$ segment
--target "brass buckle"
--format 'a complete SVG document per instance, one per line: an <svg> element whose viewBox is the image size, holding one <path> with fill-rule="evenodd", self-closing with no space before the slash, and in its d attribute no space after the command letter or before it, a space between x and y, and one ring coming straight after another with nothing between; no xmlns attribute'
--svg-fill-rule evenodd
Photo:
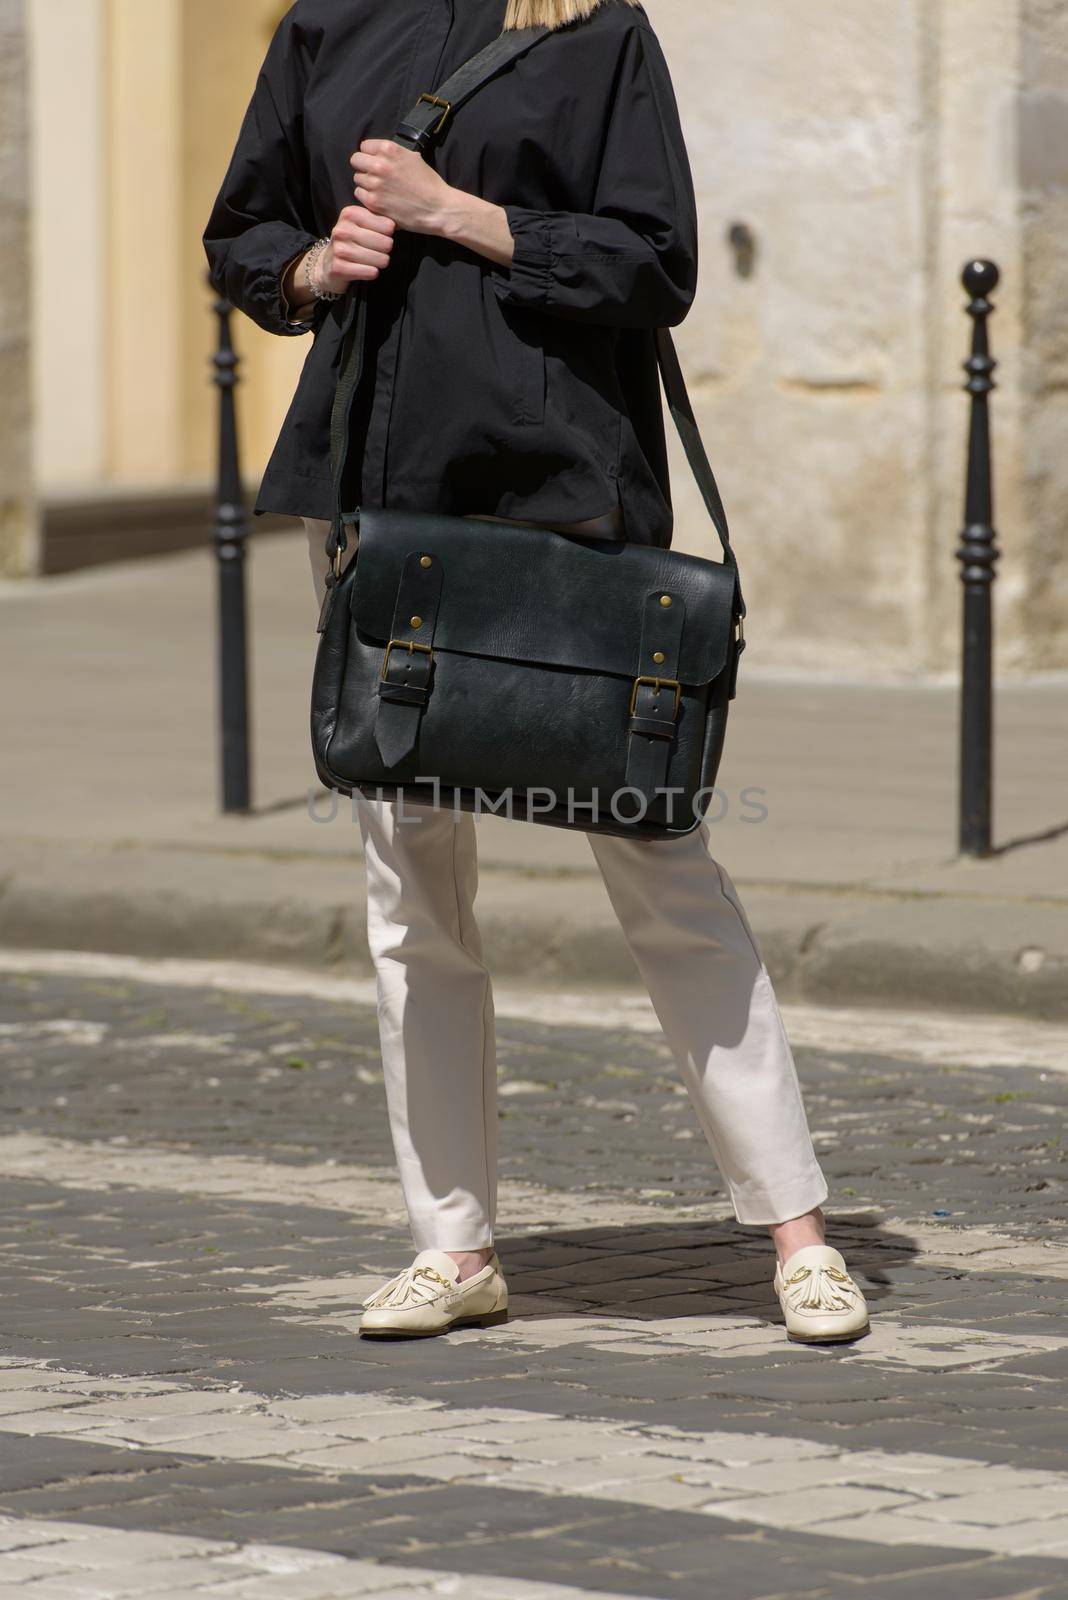
<svg viewBox="0 0 1068 1600"><path fill-rule="evenodd" d="M736 643L740 646L744 646L745 641L744 619L739 615L736 619Z"/></svg>
<svg viewBox="0 0 1068 1600"><path fill-rule="evenodd" d="M641 683L654 685L654 692L658 694L661 687L669 687L674 689L674 703L672 715L673 721L677 716L681 699L681 683L677 680L648 676L639 676L634 681L630 700L629 715L633 717L635 711L638 692Z"/></svg>
<svg viewBox="0 0 1068 1600"><path fill-rule="evenodd" d="M410 656L414 651L425 653L433 659L433 651L431 646L414 641L391 639L387 645L380 674L381 679L386 678L391 652L394 647L406 648Z"/></svg>
<svg viewBox="0 0 1068 1600"><path fill-rule="evenodd" d="M452 109L450 102L428 93L421 93L418 98L417 103L424 103L443 108L442 114L435 124L429 129L429 133L436 137L441 131Z"/></svg>
<svg viewBox="0 0 1068 1600"><path fill-rule="evenodd" d="M341 575L342 552L340 544L335 551L333 559L333 572L336 580L340 580Z"/></svg>

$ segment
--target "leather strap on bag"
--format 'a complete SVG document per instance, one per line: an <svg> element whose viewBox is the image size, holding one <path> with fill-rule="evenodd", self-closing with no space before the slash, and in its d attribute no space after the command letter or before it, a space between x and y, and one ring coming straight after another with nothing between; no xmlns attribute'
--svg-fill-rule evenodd
<svg viewBox="0 0 1068 1600"><path fill-rule="evenodd" d="M450 116L489 81L555 30L548 27L505 30L463 65L432 94L423 94L398 126L395 141L424 153L442 132Z"/></svg>
<svg viewBox="0 0 1068 1600"><path fill-rule="evenodd" d="M656 590L646 597L637 673L631 690L626 785L643 795L647 803L652 803L658 790L665 788L681 699L681 687L678 676L686 603L681 595Z"/></svg>
<svg viewBox="0 0 1068 1600"><path fill-rule="evenodd" d="M746 610L741 590L736 557L731 545L725 509L692 407L676 349L670 330L663 328L656 331L657 356L670 414L677 430L692 472L711 520L717 532L726 564L734 569L736 589L736 614L739 619L744 618Z"/></svg>
<svg viewBox="0 0 1068 1600"><path fill-rule="evenodd" d="M433 642L439 609L443 574L441 561L427 553L414 551L407 554L398 588L391 631L377 687L379 703L375 720L374 739L386 767L396 766L416 745L421 715L429 700L433 674Z"/></svg>
<svg viewBox="0 0 1068 1600"><path fill-rule="evenodd" d="M432 94L423 93L397 127L395 142L424 154L442 133L449 118L481 88L554 31L548 27L506 30L457 70ZM332 588L340 576L340 556L348 546L341 497L344 470L349 446L349 425L352 403L363 370L367 306L366 289L352 287L344 315L337 385L332 409L330 429L331 462L334 486L334 514L326 550L332 569L327 579L326 611Z"/></svg>

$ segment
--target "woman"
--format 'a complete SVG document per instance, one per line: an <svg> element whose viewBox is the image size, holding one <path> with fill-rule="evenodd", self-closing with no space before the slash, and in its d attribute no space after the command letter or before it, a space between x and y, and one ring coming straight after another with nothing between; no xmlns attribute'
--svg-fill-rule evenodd
<svg viewBox="0 0 1068 1600"><path fill-rule="evenodd" d="M328 431L341 321L335 301L355 284L367 294L367 355L350 431L343 501L528 521L543 527L668 545L673 527L653 330L682 321L696 290L696 213L690 172L666 63L644 11L629 0L296 0L273 39L204 239L216 289L272 333L316 336L255 508L304 517L320 596L333 500ZM368 935L377 970L382 1053L394 1146L418 1255L367 1302L361 1332L378 1336L427 1335L507 1317L507 1289L493 1245L497 1119L492 994L472 910L477 874L473 818L357 798L368 876ZM705 824L687 837L657 843L590 834L595 858L741 1222L768 1227L777 1250L776 1285L790 1337L811 1341L853 1339L867 1330L867 1308L839 1253L825 1244L821 1204L828 1192L811 1144L792 1057L767 972L729 877L711 857ZM466 102L427 158L389 139L406 111L506 28L537 25L558 29Z"/></svg>

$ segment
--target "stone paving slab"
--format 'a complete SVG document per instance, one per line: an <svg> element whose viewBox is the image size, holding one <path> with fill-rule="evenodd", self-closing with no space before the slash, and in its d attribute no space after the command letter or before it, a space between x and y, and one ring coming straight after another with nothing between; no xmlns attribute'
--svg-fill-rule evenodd
<svg viewBox="0 0 1068 1600"><path fill-rule="evenodd" d="M190 1432L187 1414L169 1415L169 1401L187 1397L178 1389L156 1395L153 1441L189 1456L343 1475L350 1486L380 1495L398 1472L425 1487L425 1480L554 1495L572 1490L590 1498L658 1509L695 1511L768 1527L814 1529L840 1523L850 1535L893 1546L907 1537L914 1544L1002 1551L1012 1547L1068 1554L1068 1474L994 1465L942 1455L842 1449L840 1445L768 1435L663 1431L653 1426L502 1411L439 1409L380 1399L370 1415L312 1424L297 1406L279 1417L267 1397L232 1396L199 1435ZM62 1423L65 1452L27 1452L0 1479L6 1509L36 1512L46 1494L66 1501L68 1490L56 1482L76 1468L81 1483L95 1473L112 1479L129 1471L129 1445L146 1440L143 1425L129 1420L131 1405L115 1392L86 1404L67 1386L68 1416L42 1409L36 1427L46 1435ZM178 1458L145 1454L137 1474L174 1471ZM5 1430L36 1432L23 1418L8 1419ZM234 1484L222 1478L229 1516L234 1512ZM270 1498L277 1509L283 1502L276 1488Z"/></svg>
<svg viewBox="0 0 1068 1600"><path fill-rule="evenodd" d="M334 973L319 974L275 964L268 968L234 961L114 956L91 951L22 951L0 948L0 972L128 981L155 987L299 996L304 1000L323 999L334 1005L375 1005L375 980ZM794 1045L821 1047L833 1036L837 1049L951 1066L961 1064L962 1018L945 1008L920 1012L869 1005L828 1007L787 1000L783 1008ZM629 1032L660 1034L659 1023L648 997L636 988L581 990L554 985L550 989L496 982L495 1007L498 1016L559 1025L573 1021L585 1026L626 1027ZM1068 1028L1028 1016L1005 1016L980 1006L969 1011L968 1063L971 1068L1032 1066L1041 1070L1068 1073ZM504 1093L526 1093L530 1087L518 1079L503 1087Z"/></svg>
<svg viewBox="0 0 1068 1600"><path fill-rule="evenodd" d="M22 972L4 978L0 1069L0 1593L66 1594L423 1595L559 1600L583 1594L705 1600L712 1580L726 1600L862 1595L1047 1600L1068 1595L1068 1340L1062 1127L1068 1076L1045 1065L997 1065L977 1023L940 1037L929 1059L862 1050L829 1012L798 1055L806 1097L834 1190L833 1228L871 1297L877 1332L857 1347L817 1350L787 1345L770 1291L767 1242L727 1216L721 1186L688 1122L660 1039L617 1018L591 1027L514 1016L501 1023L503 1098L502 1254L515 1300L508 1326L403 1346L363 1345L354 1334L361 1294L408 1254L390 1160L371 1010L325 999Z"/></svg>

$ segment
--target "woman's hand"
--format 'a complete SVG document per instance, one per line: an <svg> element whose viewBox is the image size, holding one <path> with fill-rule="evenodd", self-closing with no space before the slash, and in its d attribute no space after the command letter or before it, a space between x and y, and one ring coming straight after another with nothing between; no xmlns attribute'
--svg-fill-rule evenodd
<svg viewBox="0 0 1068 1600"><path fill-rule="evenodd" d="M395 225L388 216L376 214L362 205L354 205L341 212L331 234L331 241L316 266L321 287L332 293L343 293L351 283L375 280L390 263Z"/></svg>
<svg viewBox="0 0 1068 1600"><path fill-rule="evenodd" d="M370 214L391 220L397 227L413 232L439 235L462 245L499 264L508 265L513 259L515 244L504 208L449 185L420 155L390 140L364 140L350 159L355 174L354 191L356 199Z"/></svg>
<svg viewBox="0 0 1068 1600"><path fill-rule="evenodd" d="M352 282L372 281L389 265L393 246L394 224L389 218L376 215L361 206L351 206L341 211L330 237L330 243L317 256L310 269L319 288L333 294L343 294ZM316 301L309 293L307 263L312 255L310 250L291 264L283 280L282 293L291 321L305 323L313 316Z"/></svg>
<svg viewBox="0 0 1068 1600"><path fill-rule="evenodd" d="M357 202L372 214L391 219L397 226L412 232L439 233L452 190L444 180L417 152L409 150L391 140L370 139L364 141L350 159L354 172L354 191Z"/></svg>

